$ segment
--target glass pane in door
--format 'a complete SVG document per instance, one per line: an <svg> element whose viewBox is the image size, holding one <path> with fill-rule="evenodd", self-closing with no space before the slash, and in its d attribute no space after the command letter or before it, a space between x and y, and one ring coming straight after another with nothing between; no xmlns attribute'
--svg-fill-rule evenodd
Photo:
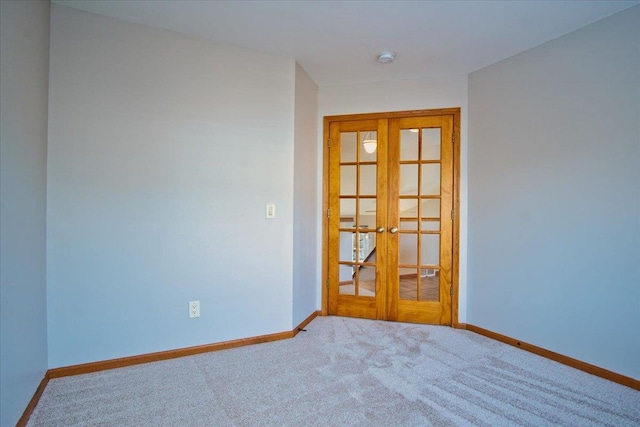
<svg viewBox="0 0 640 427"><path fill-rule="evenodd" d="M371 131L369 132L360 132L361 137L360 138L361 142L360 147L360 156L359 158L360 162L375 162L377 159L377 131Z"/></svg>
<svg viewBox="0 0 640 427"><path fill-rule="evenodd" d="M404 198L399 200L398 210L400 219L400 228L405 230L408 226L402 223L403 221L407 221L410 219L418 219L418 198ZM416 227L411 229L417 229Z"/></svg>
<svg viewBox="0 0 640 427"><path fill-rule="evenodd" d="M355 195L356 193L357 166L340 166L340 196L351 195Z"/></svg>
<svg viewBox="0 0 640 427"><path fill-rule="evenodd" d="M360 266L358 273L358 295L361 296L374 297L376 294L376 270L375 266Z"/></svg>
<svg viewBox="0 0 640 427"><path fill-rule="evenodd" d="M421 216L424 220L424 218L440 218L440 199L423 199L421 203Z"/></svg>
<svg viewBox="0 0 640 427"><path fill-rule="evenodd" d="M421 223L420 229L424 231L439 231L440 229L440 221L434 220L424 220L424 217Z"/></svg>
<svg viewBox="0 0 640 427"><path fill-rule="evenodd" d="M354 248L354 240L355 232L340 232L339 247L339 294L355 295L355 278L354 274L355 268L355 263L353 262Z"/></svg>
<svg viewBox="0 0 640 427"><path fill-rule="evenodd" d="M403 268L400 275L399 282L399 294L401 300L406 300L413 301L418 300L418 288L419 286L417 270L415 269Z"/></svg>
<svg viewBox="0 0 640 427"><path fill-rule="evenodd" d="M417 270L418 254L418 233L400 233L399 238L398 250L399 270L399 287L400 299L405 300L417 300L419 285Z"/></svg>
<svg viewBox="0 0 640 427"><path fill-rule="evenodd" d="M399 235L399 245L398 249L399 255L399 264L413 266L417 267L418 251L418 235L416 234L403 233Z"/></svg>
<svg viewBox="0 0 640 427"><path fill-rule="evenodd" d="M440 195L440 163L430 163L428 164L423 164L421 167L421 195Z"/></svg>
<svg viewBox="0 0 640 427"><path fill-rule="evenodd" d="M421 132L422 140L422 145L421 160L441 160L441 128L423 128Z"/></svg>
<svg viewBox="0 0 640 427"><path fill-rule="evenodd" d="M418 229L418 222L417 218L411 217L406 217L402 218L401 216L400 221L400 231L417 231Z"/></svg>
<svg viewBox="0 0 640 427"><path fill-rule="evenodd" d="M438 266L440 261L440 234L423 234L419 237L421 238L421 257L420 264L424 266L426 265L431 266Z"/></svg>
<svg viewBox="0 0 640 427"><path fill-rule="evenodd" d="M340 228L355 228L356 210L356 203L355 199L340 198Z"/></svg>
<svg viewBox="0 0 640 427"><path fill-rule="evenodd" d="M440 301L440 290L439 269L421 269L420 279L420 301Z"/></svg>
<svg viewBox="0 0 640 427"><path fill-rule="evenodd" d="M355 277L353 274L354 268L351 266L340 265L340 273L339 290L339 294L344 295L355 295Z"/></svg>
<svg viewBox="0 0 640 427"><path fill-rule="evenodd" d="M399 194L402 196L407 195L418 195L418 164L401 164L400 167L400 190Z"/></svg>
<svg viewBox="0 0 640 427"><path fill-rule="evenodd" d="M376 227L376 199L360 199L359 224L361 231L368 231L366 235L366 247L361 248L364 252L364 262L375 262L375 257L372 257L376 250L376 240L377 236L375 231Z"/></svg>
<svg viewBox="0 0 640 427"><path fill-rule="evenodd" d="M376 195L377 191L376 190L377 186L376 177L376 165L360 165L360 195Z"/></svg>
<svg viewBox="0 0 640 427"><path fill-rule="evenodd" d="M376 198L359 198L359 205L360 207L359 212L360 218L359 224L368 226L371 230L375 229L376 223L376 217L377 213L376 206Z"/></svg>
<svg viewBox="0 0 640 427"><path fill-rule="evenodd" d="M401 131L400 161L414 161L418 160L419 146L419 138L417 129L405 129Z"/></svg>
<svg viewBox="0 0 640 427"><path fill-rule="evenodd" d="M357 146L357 132L342 132L341 135L340 148L341 146L340 155L340 160L342 163L347 162L356 162Z"/></svg>
<svg viewBox="0 0 640 427"><path fill-rule="evenodd" d="M344 262L353 262L353 235L356 233L350 232L340 232L339 237L340 235L339 244L339 261Z"/></svg>

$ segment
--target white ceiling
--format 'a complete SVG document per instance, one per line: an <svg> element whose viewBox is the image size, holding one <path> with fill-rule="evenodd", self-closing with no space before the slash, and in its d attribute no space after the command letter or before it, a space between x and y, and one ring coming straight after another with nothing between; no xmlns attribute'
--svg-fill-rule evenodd
<svg viewBox="0 0 640 427"><path fill-rule="evenodd" d="M634 5L640 1L330 1L294 1L132 0L52 0L55 3L150 26L162 28L295 59L309 74L319 86L360 83L387 80L416 79L455 74L466 74L548 41ZM378 52L389 50L397 53L396 61L388 66L376 62Z"/></svg>

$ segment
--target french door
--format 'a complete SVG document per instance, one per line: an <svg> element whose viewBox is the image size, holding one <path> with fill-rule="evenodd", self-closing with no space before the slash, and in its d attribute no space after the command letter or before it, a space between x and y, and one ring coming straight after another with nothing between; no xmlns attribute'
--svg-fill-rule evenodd
<svg viewBox="0 0 640 427"><path fill-rule="evenodd" d="M408 115L404 117L400 114L362 119L352 115L343 119L330 117L326 127L328 134L328 159L326 244L327 314L377 319L451 325L452 319L454 224L454 162L455 144L454 135L455 115L439 109L442 114Z"/></svg>

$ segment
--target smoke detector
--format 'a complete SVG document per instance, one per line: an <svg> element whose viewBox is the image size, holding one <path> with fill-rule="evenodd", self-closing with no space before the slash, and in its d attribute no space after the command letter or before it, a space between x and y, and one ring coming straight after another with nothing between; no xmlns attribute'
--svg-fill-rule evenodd
<svg viewBox="0 0 640 427"><path fill-rule="evenodd" d="M395 58L396 54L393 52L387 51L383 51L385 52L381 52L378 56L378 62L382 63L383 64L389 64L393 62Z"/></svg>

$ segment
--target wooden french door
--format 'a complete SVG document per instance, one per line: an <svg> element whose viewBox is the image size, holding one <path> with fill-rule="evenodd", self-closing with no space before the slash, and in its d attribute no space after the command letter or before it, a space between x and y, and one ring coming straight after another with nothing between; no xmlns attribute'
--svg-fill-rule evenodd
<svg viewBox="0 0 640 427"><path fill-rule="evenodd" d="M356 116L328 121L328 166L326 239L328 300L327 309L329 314L377 319L451 325L452 319L454 225L454 130L455 114L402 115L397 113L389 117L378 117L361 120Z"/></svg>

